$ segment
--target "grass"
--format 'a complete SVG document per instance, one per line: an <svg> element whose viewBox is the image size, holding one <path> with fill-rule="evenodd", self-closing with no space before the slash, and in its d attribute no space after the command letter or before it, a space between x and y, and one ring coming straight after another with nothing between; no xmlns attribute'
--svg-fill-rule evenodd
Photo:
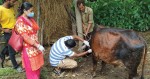
<svg viewBox="0 0 150 79"><path fill-rule="evenodd" d="M18 73L17 71L12 68L8 67L6 68L0 68L0 76L5 76L14 75ZM10 72L11 72L11 73L10 74Z"/></svg>
<svg viewBox="0 0 150 79"><path fill-rule="evenodd" d="M7 68L0 68L0 79L25 79L25 73L19 73L14 69L10 67L5 67Z"/></svg>

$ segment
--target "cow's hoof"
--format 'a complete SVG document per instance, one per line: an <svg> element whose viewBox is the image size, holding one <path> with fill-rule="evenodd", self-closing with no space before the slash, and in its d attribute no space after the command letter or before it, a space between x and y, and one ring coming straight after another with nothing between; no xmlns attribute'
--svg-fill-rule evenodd
<svg viewBox="0 0 150 79"><path fill-rule="evenodd" d="M93 78L96 77L96 72L93 72L92 75Z"/></svg>
<svg viewBox="0 0 150 79"><path fill-rule="evenodd" d="M102 71L101 70L100 74L104 75L106 74Z"/></svg>
<svg viewBox="0 0 150 79"><path fill-rule="evenodd" d="M134 79L141 79L139 77L141 76L137 73L135 76L135 77L132 78Z"/></svg>
<svg viewBox="0 0 150 79"><path fill-rule="evenodd" d="M91 76L90 79L93 79L95 77Z"/></svg>

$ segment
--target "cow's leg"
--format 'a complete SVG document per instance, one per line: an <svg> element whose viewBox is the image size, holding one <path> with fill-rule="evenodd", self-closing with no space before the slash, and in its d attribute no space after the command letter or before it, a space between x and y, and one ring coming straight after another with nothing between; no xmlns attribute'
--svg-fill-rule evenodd
<svg viewBox="0 0 150 79"><path fill-rule="evenodd" d="M129 79L133 79L137 74L137 67L132 68L134 67L130 68L128 71L129 75Z"/></svg>
<svg viewBox="0 0 150 79"><path fill-rule="evenodd" d="M92 76L95 77L96 75L97 62L96 58L93 56L93 69Z"/></svg>
<svg viewBox="0 0 150 79"><path fill-rule="evenodd" d="M138 64L135 64L135 61L131 63L127 62L125 64L126 68L127 66L129 77L129 79L133 79L136 75L137 77L137 72Z"/></svg>
<svg viewBox="0 0 150 79"><path fill-rule="evenodd" d="M128 64L129 63L128 65L127 63L127 67L129 70L128 69L129 75L129 79L132 79L138 75L137 73L137 69L140 63L142 55L141 51L142 53L142 50L141 49L137 49L137 51L131 53L134 53L132 54L133 56L129 58Z"/></svg>
<svg viewBox="0 0 150 79"><path fill-rule="evenodd" d="M100 71L102 74L105 68L106 64L103 60L101 63L102 66Z"/></svg>

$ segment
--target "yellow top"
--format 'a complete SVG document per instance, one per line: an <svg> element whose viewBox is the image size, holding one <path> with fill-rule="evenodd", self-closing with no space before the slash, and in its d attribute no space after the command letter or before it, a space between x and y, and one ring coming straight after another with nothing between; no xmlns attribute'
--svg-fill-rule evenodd
<svg viewBox="0 0 150 79"><path fill-rule="evenodd" d="M2 25L2 29L3 28L13 29L16 21L15 14L13 8L8 9L2 6L0 6L0 24Z"/></svg>

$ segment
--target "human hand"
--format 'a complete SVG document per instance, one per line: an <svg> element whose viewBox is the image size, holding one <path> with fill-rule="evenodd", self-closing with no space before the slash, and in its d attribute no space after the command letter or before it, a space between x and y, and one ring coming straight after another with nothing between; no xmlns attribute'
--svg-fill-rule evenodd
<svg viewBox="0 0 150 79"><path fill-rule="evenodd" d="M90 47L89 42L85 40L82 42L86 45Z"/></svg>
<svg viewBox="0 0 150 79"><path fill-rule="evenodd" d="M85 35L86 36L87 36L89 32L86 30Z"/></svg>
<svg viewBox="0 0 150 79"><path fill-rule="evenodd" d="M92 49L90 49L86 51L89 53L92 53Z"/></svg>
<svg viewBox="0 0 150 79"><path fill-rule="evenodd" d="M38 47L38 51L39 49L43 54L45 50L45 49L42 45L38 44L37 49Z"/></svg>
<svg viewBox="0 0 150 79"><path fill-rule="evenodd" d="M4 29L4 32L9 33L11 33L13 31L9 29Z"/></svg>
<svg viewBox="0 0 150 79"><path fill-rule="evenodd" d="M87 28L84 24L83 26L83 33L86 33L87 29Z"/></svg>

